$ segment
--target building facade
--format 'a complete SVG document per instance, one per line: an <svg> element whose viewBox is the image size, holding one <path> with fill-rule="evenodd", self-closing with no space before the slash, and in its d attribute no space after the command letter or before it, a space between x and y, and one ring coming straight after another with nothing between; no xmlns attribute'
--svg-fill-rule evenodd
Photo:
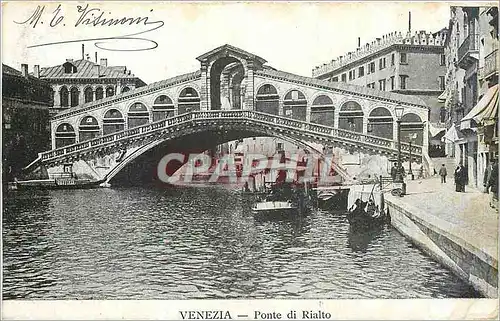
<svg viewBox="0 0 500 321"><path fill-rule="evenodd" d="M496 127L498 123L496 115L498 74L497 53L498 46L497 7L450 7L449 39L445 43L445 51L447 63L446 84L444 107L446 111L447 131L443 138L446 143L446 155L455 159L456 164L463 164L467 169L467 181L470 186L482 186L484 170L492 157L496 157L498 150L496 137L498 136Z"/></svg>
<svg viewBox="0 0 500 321"><path fill-rule="evenodd" d="M444 51L444 43L447 37L447 29L434 33L428 33L424 31L415 32L413 36L409 30L404 37L401 32L390 33L362 46L359 38L356 50L339 57L326 64L314 68L312 72L313 77L324 80L345 82L381 90L419 96L430 108L430 122L436 125L443 122L437 97L443 92L445 84L444 78L446 70Z"/></svg>
<svg viewBox="0 0 500 321"><path fill-rule="evenodd" d="M82 49L82 59L79 60L67 59L63 64L51 67L41 68L36 64L34 68L33 76L46 81L52 85L54 105L51 109L51 116L66 109L72 107L87 103L134 89L145 85L146 83L129 71L126 66L109 66L106 58L102 58L97 63L97 55L94 63L89 58L85 59Z"/></svg>
<svg viewBox="0 0 500 321"><path fill-rule="evenodd" d="M53 96L50 84L28 75L28 65L22 64L21 72L2 63L2 118L3 162L2 166L3 182L7 182L19 177L23 167L27 166L30 162L37 158L39 152L50 150L50 137L49 110L53 103Z"/></svg>

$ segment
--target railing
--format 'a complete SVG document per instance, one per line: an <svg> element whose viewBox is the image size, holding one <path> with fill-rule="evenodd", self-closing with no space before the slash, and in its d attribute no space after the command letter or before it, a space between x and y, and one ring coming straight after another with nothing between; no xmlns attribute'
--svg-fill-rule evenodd
<svg viewBox="0 0 500 321"><path fill-rule="evenodd" d="M459 62L463 59L465 55L471 51L478 51L479 46L478 45L479 36L476 34L470 34L463 42L459 48L458 51L458 60Z"/></svg>
<svg viewBox="0 0 500 321"><path fill-rule="evenodd" d="M493 51L485 57L485 60L482 74L483 78L485 78L497 72L498 72L497 65L497 53L498 49L496 49Z"/></svg>
<svg viewBox="0 0 500 321"><path fill-rule="evenodd" d="M136 127L96 138L83 142L77 143L45 152L39 154L42 162L46 162L69 154L122 140L139 137L145 134L150 134L167 129L173 129L183 124L192 123L202 120L214 120L229 119L239 121L253 120L255 122L267 125L284 127L293 131L299 131L304 135L311 134L320 135L324 137L339 138L343 141L368 145L375 149L381 147L387 150L396 151L397 145L393 140L326 126L260 112L244 110L228 110L226 111L196 111ZM412 154L421 156L423 147L412 145ZM406 143L401 143L401 151L409 153L410 149L410 145Z"/></svg>

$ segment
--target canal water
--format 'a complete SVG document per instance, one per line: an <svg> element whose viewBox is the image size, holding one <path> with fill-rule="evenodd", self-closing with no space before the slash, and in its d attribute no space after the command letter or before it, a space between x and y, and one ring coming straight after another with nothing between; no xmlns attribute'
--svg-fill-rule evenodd
<svg viewBox="0 0 500 321"><path fill-rule="evenodd" d="M447 270L421 252L390 226L364 233L351 232L344 213L318 210L299 221L255 222L250 210L251 204L249 197L222 187L163 189L137 188L58 191L17 192L4 196L3 225L3 299L118 299L291 298L343 299L352 298L428 298L479 297L477 293Z"/></svg>

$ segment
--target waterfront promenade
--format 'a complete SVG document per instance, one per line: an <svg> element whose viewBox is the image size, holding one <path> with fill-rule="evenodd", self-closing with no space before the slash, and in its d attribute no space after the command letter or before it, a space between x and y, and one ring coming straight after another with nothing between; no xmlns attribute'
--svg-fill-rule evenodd
<svg viewBox="0 0 500 321"><path fill-rule="evenodd" d="M454 179L449 179L447 183L441 185L439 176L421 180L407 181L407 195L401 198L387 195L386 200L391 216L393 226L412 240L417 245L446 265L477 288L486 296L495 296L498 291L497 271L498 267L498 212L489 206L489 195L475 188L467 187L465 193L455 192Z"/></svg>

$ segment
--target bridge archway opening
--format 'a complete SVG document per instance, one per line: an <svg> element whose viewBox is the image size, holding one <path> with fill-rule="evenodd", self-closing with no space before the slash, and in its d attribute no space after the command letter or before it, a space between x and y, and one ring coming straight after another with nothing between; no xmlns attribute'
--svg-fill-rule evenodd
<svg viewBox="0 0 500 321"><path fill-rule="evenodd" d="M172 100L166 95L159 95L155 100L153 104L153 122L156 121L172 117L174 116L174 111L175 107Z"/></svg>
<svg viewBox="0 0 500 321"><path fill-rule="evenodd" d="M62 86L59 92L60 98L60 103L61 107L68 107L69 105L69 92L66 86Z"/></svg>
<svg viewBox="0 0 500 321"><path fill-rule="evenodd" d="M109 109L105 114L103 120L103 135L105 135L124 130L125 124L125 120L121 112L116 109Z"/></svg>
<svg viewBox="0 0 500 321"><path fill-rule="evenodd" d="M93 101L93 91L91 87L86 87L84 91L84 102L87 103Z"/></svg>
<svg viewBox="0 0 500 321"><path fill-rule="evenodd" d="M244 70L241 64L238 64L234 71L230 71L229 76L228 74L229 80L229 93L230 109L242 109L243 103L242 88L242 84L244 77Z"/></svg>
<svg viewBox="0 0 500 321"><path fill-rule="evenodd" d="M339 113L339 128L342 129L353 131L361 133L363 132L363 120L364 114L361 106L356 102L352 101L348 101L341 106Z"/></svg>
<svg viewBox="0 0 500 321"><path fill-rule="evenodd" d="M178 100L178 116L187 112L200 110L200 97L198 93L194 88L190 87L186 87L180 92Z"/></svg>
<svg viewBox="0 0 500 321"><path fill-rule="evenodd" d="M368 134L375 136L389 139L393 139L393 128L394 120L390 112L387 108L381 107L377 107L370 112L368 119Z"/></svg>
<svg viewBox="0 0 500 321"><path fill-rule="evenodd" d="M290 118L305 121L307 113L307 101L304 94L300 90L294 89L286 94L284 98L283 105L283 115Z"/></svg>
<svg viewBox="0 0 500 321"><path fill-rule="evenodd" d="M316 97L313 102L311 108L311 112L310 121L313 123L334 127L334 114L335 110L333 102L331 98L326 95L321 95Z"/></svg>
<svg viewBox="0 0 500 321"><path fill-rule="evenodd" d="M256 96L256 111L267 113L275 115L279 115L279 97L277 89L273 85L269 84L263 84L258 90Z"/></svg>
<svg viewBox="0 0 500 321"><path fill-rule="evenodd" d="M79 105L79 91L77 87L72 87L70 91L70 101L71 107L74 107Z"/></svg>
<svg viewBox="0 0 500 321"><path fill-rule="evenodd" d="M56 129L55 136L55 147L57 148L69 145L76 143L76 134L74 129L73 126L67 123L64 123L59 125Z"/></svg>
<svg viewBox="0 0 500 321"><path fill-rule="evenodd" d="M150 118L148 109L147 108L143 103L137 102L131 105L128 112L127 117L128 128L132 128L140 126L149 123Z"/></svg>
<svg viewBox="0 0 500 321"><path fill-rule="evenodd" d="M109 97L114 96L115 92L113 87L110 86L106 88L106 97Z"/></svg>
<svg viewBox="0 0 500 321"><path fill-rule="evenodd" d="M230 77L230 73L222 73L226 70L227 71L226 67L229 67L229 69L238 68L242 68L244 72L243 64L237 59L233 57L228 56L217 59L211 66L210 69L210 110L218 110L222 109L223 102L222 99L224 99L224 105L229 104L230 95L229 90Z"/></svg>
<svg viewBox="0 0 500 321"><path fill-rule="evenodd" d="M104 92L102 87L97 87L96 89L95 96L95 100L98 100L103 98L104 96Z"/></svg>
<svg viewBox="0 0 500 321"><path fill-rule="evenodd" d="M401 118L401 141L407 143L411 140L413 145L414 144L422 146L423 145L424 125L421 119L417 114L411 113L406 113Z"/></svg>
<svg viewBox="0 0 500 321"><path fill-rule="evenodd" d="M81 142L89 140L100 136L100 128L98 122L96 118L91 116L85 116L81 121L79 125L79 142Z"/></svg>

